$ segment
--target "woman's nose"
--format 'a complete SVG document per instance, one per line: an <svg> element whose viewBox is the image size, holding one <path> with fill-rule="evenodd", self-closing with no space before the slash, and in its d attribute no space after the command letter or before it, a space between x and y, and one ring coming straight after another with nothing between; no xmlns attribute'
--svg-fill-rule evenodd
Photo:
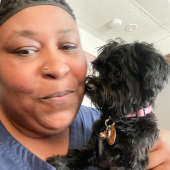
<svg viewBox="0 0 170 170"><path fill-rule="evenodd" d="M42 67L42 74L44 78L48 78L59 79L63 77L69 73L70 69L69 65L66 59L67 57L64 56L64 54L58 53L59 54L54 54L50 56L48 55L49 57L45 59L45 61Z"/></svg>
<svg viewBox="0 0 170 170"><path fill-rule="evenodd" d="M46 78L60 79L61 78L68 74L68 73L70 70L69 66L65 63L61 62L57 62L52 65L48 65L48 64L44 66L43 71L43 77Z"/></svg>

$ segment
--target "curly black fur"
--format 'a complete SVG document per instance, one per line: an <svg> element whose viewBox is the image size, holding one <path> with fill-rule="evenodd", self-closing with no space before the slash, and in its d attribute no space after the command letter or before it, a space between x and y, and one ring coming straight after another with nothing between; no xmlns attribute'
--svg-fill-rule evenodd
<svg viewBox="0 0 170 170"><path fill-rule="evenodd" d="M80 150L70 150L66 156L58 157L60 156L48 158L48 162L54 165L57 169L61 169L61 161L66 169L73 169L77 170L82 169L90 165L97 166L101 169L110 170L144 170L148 164L148 156L151 148L158 137L158 130L155 116L152 112L143 117L124 117L127 115L136 111L154 104L157 94L162 90L164 82L168 82L168 78L170 74L170 65L166 59L154 48L152 44L135 42L130 44L122 44L115 41L110 41L109 43L99 49L99 56L92 62L94 71L94 74L87 77L86 82L86 93L90 98L93 103L101 112L101 118L94 123L92 136L88 144ZM111 147L105 140L104 143L105 148L103 154L99 158L99 151L98 147L99 133L105 129L105 120L110 117L115 120L116 136L117 134L115 142Z"/></svg>

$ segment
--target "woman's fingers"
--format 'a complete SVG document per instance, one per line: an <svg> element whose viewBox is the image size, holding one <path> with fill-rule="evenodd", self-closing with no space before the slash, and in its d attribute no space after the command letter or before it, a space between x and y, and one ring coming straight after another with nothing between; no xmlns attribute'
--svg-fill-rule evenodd
<svg viewBox="0 0 170 170"><path fill-rule="evenodd" d="M170 131L165 130L161 129L160 130L158 139L155 143L150 152L149 157L149 166L148 164L147 169L152 170L170 170Z"/></svg>
<svg viewBox="0 0 170 170"><path fill-rule="evenodd" d="M170 170L170 163L164 163L156 167L151 169L152 170Z"/></svg>
<svg viewBox="0 0 170 170"><path fill-rule="evenodd" d="M159 150L155 150L151 152L150 151L149 158L149 165L147 167L148 170L151 169L152 169L159 166L163 164L165 160L164 153L163 151L158 149ZM170 170L170 166L169 169Z"/></svg>

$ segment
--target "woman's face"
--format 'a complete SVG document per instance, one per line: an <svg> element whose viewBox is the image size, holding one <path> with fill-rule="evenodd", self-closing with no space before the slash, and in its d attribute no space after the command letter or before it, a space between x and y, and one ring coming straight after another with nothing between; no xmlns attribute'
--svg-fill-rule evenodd
<svg viewBox="0 0 170 170"><path fill-rule="evenodd" d="M84 84L86 72L86 60L80 42L78 30L74 20L66 11L58 7L50 5L41 5L27 8L19 12L6 21L0 28L0 104L3 111L2 114L6 116L10 122L14 124L17 127L21 127L44 134L50 134L55 133L69 126L74 119L82 101L84 93ZM44 68L48 66L48 70Z"/></svg>

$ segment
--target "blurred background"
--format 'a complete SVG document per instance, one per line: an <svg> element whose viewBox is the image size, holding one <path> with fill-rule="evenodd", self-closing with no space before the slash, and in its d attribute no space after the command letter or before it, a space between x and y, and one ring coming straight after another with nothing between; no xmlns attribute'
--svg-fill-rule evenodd
<svg viewBox="0 0 170 170"><path fill-rule="evenodd" d="M91 69L89 64L97 55L97 48L103 45L110 39L115 39L119 37L123 38L126 42L140 41L139 42L147 41L145 42L153 43L156 48L170 60L170 0L66 0L73 10L77 20L76 20L79 30L83 48L85 52L88 59L88 70L90 73ZM158 96L156 102L154 113L157 115L159 127L165 129L170 130L170 81ZM90 100L85 97L82 105L92 106Z"/></svg>

